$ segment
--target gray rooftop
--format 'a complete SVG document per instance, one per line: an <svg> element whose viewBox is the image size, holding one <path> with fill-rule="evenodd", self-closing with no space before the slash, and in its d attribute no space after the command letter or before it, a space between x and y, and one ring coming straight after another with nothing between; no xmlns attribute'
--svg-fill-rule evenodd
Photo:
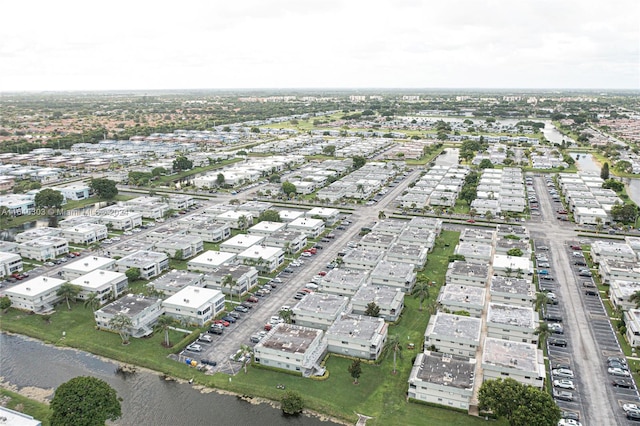
<svg viewBox="0 0 640 426"><path fill-rule="evenodd" d="M136 264L143 265L147 264L151 262L159 262L164 260L168 258L166 254L152 251L139 250L117 261L119 263Z"/></svg>
<svg viewBox="0 0 640 426"><path fill-rule="evenodd" d="M495 231L481 229L471 228L467 228L462 231L459 240L462 241L485 241L490 244L495 237Z"/></svg>
<svg viewBox="0 0 640 426"><path fill-rule="evenodd" d="M158 303L159 299L147 297L142 295L127 294L121 298L102 307L99 311L109 315L123 314L129 317L133 317L154 304Z"/></svg>
<svg viewBox="0 0 640 426"><path fill-rule="evenodd" d="M440 312L436 312L438 313L430 320L424 336L438 336L458 338L475 341L479 342L482 324L482 319Z"/></svg>
<svg viewBox="0 0 640 426"><path fill-rule="evenodd" d="M400 279L404 280L408 277L413 276L414 270L414 266L413 264L390 261L382 260L384 261L380 261L371 273L372 277L381 278L387 277L396 281Z"/></svg>
<svg viewBox="0 0 640 426"><path fill-rule="evenodd" d="M369 341L374 340L381 326L384 325L384 319L360 315L354 315L346 314L337 318L327 331L328 335L349 337Z"/></svg>
<svg viewBox="0 0 640 426"><path fill-rule="evenodd" d="M525 279L511 277L495 276L495 275L491 277L490 288L490 293L506 293L514 295L533 296L534 292L530 281Z"/></svg>
<svg viewBox="0 0 640 426"><path fill-rule="evenodd" d="M537 323L535 319L537 316L532 307L528 307L495 303L490 303L487 312L487 322L498 324L509 325L519 327L534 329L537 327Z"/></svg>
<svg viewBox="0 0 640 426"><path fill-rule="evenodd" d="M339 296L331 294L317 293L309 294L297 303L293 309L296 312L301 312L320 313L327 314L331 316L337 315L345 308L347 297Z"/></svg>
<svg viewBox="0 0 640 426"><path fill-rule="evenodd" d="M474 385L475 361L468 358L464 358L442 353L425 351L424 353L419 355L420 364L417 373L417 378L430 383L453 387L461 389L471 390Z"/></svg>
<svg viewBox="0 0 640 426"><path fill-rule="evenodd" d="M387 234L379 232L375 230L374 231L366 235L361 238L361 242L363 245L368 244L376 245L380 245L388 247L397 239L397 235L393 234Z"/></svg>
<svg viewBox="0 0 640 426"><path fill-rule="evenodd" d="M404 296L400 288L394 288L386 286L363 285L351 298L351 302L362 301L367 303L374 302L379 306L390 306L399 293Z"/></svg>
<svg viewBox="0 0 640 426"><path fill-rule="evenodd" d="M409 222L409 227L425 228L432 229L436 229L441 228L443 222L442 219L433 218L425 217L413 217Z"/></svg>
<svg viewBox="0 0 640 426"><path fill-rule="evenodd" d="M450 284L441 287L439 299L440 303L452 302L463 303L473 305L484 305L485 293L485 289L483 288L464 285Z"/></svg>
<svg viewBox="0 0 640 426"><path fill-rule="evenodd" d="M373 227L373 231L379 233L387 234L398 235L407 227L408 221L404 220L394 219L386 219L379 222Z"/></svg>
<svg viewBox="0 0 640 426"><path fill-rule="evenodd" d="M489 266L485 264L476 264L464 261L455 261L450 263L448 267L452 274L460 275L480 277L488 278L489 272Z"/></svg>
<svg viewBox="0 0 640 426"><path fill-rule="evenodd" d="M538 374L538 352L537 345L533 344L506 340L490 337L486 337L484 343L484 348L482 358L483 364L493 365L521 370Z"/></svg>
<svg viewBox="0 0 640 426"><path fill-rule="evenodd" d="M359 287L369 274L369 271L358 269L344 268L335 268L329 271L322 279L322 283L334 283L348 286Z"/></svg>
<svg viewBox="0 0 640 426"><path fill-rule="evenodd" d="M178 290L183 288L188 285L193 285L193 282L198 282L202 281L204 275L203 274L180 270L173 270L156 279L148 284L156 288L171 288Z"/></svg>
<svg viewBox="0 0 640 426"><path fill-rule="evenodd" d="M320 330L288 324L277 324L259 344L266 348L292 353L305 353L311 344L322 331Z"/></svg>
<svg viewBox="0 0 640 426"><path fill-rule="evenodd" d="M206 277L218 277L222 278L230 274L234 280L238 280L248 273L255 269L254 267L241 264L236 265L234 264L223 264L214 269L213 271L207 272Z"/></svg>

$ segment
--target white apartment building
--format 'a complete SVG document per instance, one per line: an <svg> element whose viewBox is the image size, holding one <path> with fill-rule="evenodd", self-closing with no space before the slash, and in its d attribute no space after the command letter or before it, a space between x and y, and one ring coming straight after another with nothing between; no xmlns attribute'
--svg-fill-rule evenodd
<svg viewBox="0 0 640 426"><path fill-rule="evenodd" d="M132 325L128 331L132 337L137 338L148 336L153 333L153 326L159 317L163 314L162 304L162 299L146 297L142 295L127 294L119 299L104 306L100 309L94 312L94 316L97 328L101 330L106 330L113 331L109 323L116 315L123 315L131 320Z"/></svg>
<svg viewBox="0 0 640 426"><path fill-rule="evenodd" d="M85 223L72 227L63 228L60 235L73 243L87 245L108 238L108 230L106 226L102 224L92 223Z"/></svg>
<svg viewBox="0 0 640 426"><path fill-rule="evenodd" d="M441 289L437 300L441 307L454 313L459 312L468 312L471 317L481 318L485 300L485 289L479 287L460 285L453 285L449 284L441 287Z"/></svg>
<svg viewBox="0 0 640 426"><path fill-rule="evenodd" d="M4 293L11 300L13 308L38 313L48 313L54 311L54 304L62 299L56 294L61 285L65 283L65 280L43 276L39 276L34 278L30 279L5 290Z"/></svg>
<svg viewBox="0 0 640 426"><path fill-rule="evenodd" d="M484 288L489 278L489 269L488 264L480 264L463 261L455 261L448 264L448 267L445 280L447 285L452 284L479 287Z"/></svg>
<svg viewBox="0 0 640 426"><path fill-rule="evenodd" d="M536 295L535 287L530 277L524 278L506 277L494 275L490 281L490 293L492 302L530 307L535 303Z"/></svg>
<svg viewBox="0 0 640 426"><path fill-rule="evenodd" d="M205 287L215 289L231 296L237 296L238 299L252 288L258 285L258 271L255 267L239 264L224 264L213 270L208 272L205 276ZM221 285L227 276L231 276L233 281L231 287Z"/></svg>
<svg viewBox="0 0 640 426"><path fill-rule="evenodd" d="M483 345L482 364L484 375L484 380L511 378L523 384L532 386L541 389L543 388L546 375L543 353L538 349L536 344L511 341L490 337L486 337Z"/></svg>
<svg viewBox="0 0 640 426"><path fill-rule="evenodd" d="M378 317L382 318L389 322L394 322L398 320L404 308L404 294L400 288L392 288L387 286L363 285L358 290L351 299L352 313L360 315L364 315L367 309L367 305L374 302L380 309Z"/></svg>
<svg viewBox="0 0 640 426"><path fill-rule="evenodd" d="M537 312L531 307L493 303L489 303L487 311L486 327L487 329L487 336L513 341L536 344L538 343L538 336L536 333L539 323Z"/></svg>
<svg viewBox="0 0 640 426"><path fill-rule="evenodd" d="M424 348L433 348L441 353L471 358L475 358L480 343L482 323L482 319L478 318L463 316L441 312L437 312L436 315L431 316L424 335Z"/></svg>
<svg viewBox="0 0 640 426"><path fill-rule="evenodd" d="M266 237L259 235L239 234L220 244L220 250L226 252L236 253L240 253L244 251L253 246L262 244L265 238Z"/></svg>
<svg viewBox="0 0 640 426"><path fill-rule="evenodd" d="M69 252L68 247L68 241L64 238L49 236L45 236L21 243L19 246L20 255L24 258L34 259L43 262L60 256L65 255Z"/></svg>
<svg viewBox="0 0 640 426"><path fill-rule="evenodd" d="M370 360L377 360L379 357L386 342L388 331L388 327L383 318L377 318L366 316L348 314L339 316L326 332L328 348L328 352Z"/></svg>
<svg viewBox="0 0 640 426"><path fill-rule="evenodd" d="M188 286L202 287L206 286L204 280L205 275L201 273L197 273L181 270L172 270L147 284L148 287L150 287L166 296L170 296L175 294L182 289Z"/></svg>
<svg viewBox="0 0 640 426"><path fill-rule="evenodd" d="M166 314L174 317L179 320L185 320L192 324L196 324L201 327L206 322L212 319L225 310L225 298L221 291L193 286L187 286L163 301L162 306Z"/></svg>
<svg viewBox="0 0 640 426"><path fill-rule="evenodd" d="M399 288L405 293L410 293L412 290L416 280L417 275L415 271L414 265L405 263L393 262L382 260L377 265L370 273L371 284L388 286L394 288Z"/></svg>
<svg viewBox="0 0 640 426"><path fill-rule="evenodd" d="M23 264L21 256L15 253L0 252L0 276L7 276L16 273L23 271Z"/></svg>
<svg viewBox="0 0 640 426"><path fill-rule="evenodd" d="M325 228L325 222L321 219L315 219L306 217L308 218L299 218L289 222L287 229L293 230L305 233L308 238L317 238L324 232Z"/></svg>
<svg viewBox="0 0 640 426"><path fill-rule="evenodd" d="M228 263L233 263L238 255L234 253L219 251L209 250L194 258L187 262L187 266L188 270L192 271L209 272L213 271L222 265Z"/></svg>
<svg viewBox="0 0 640 426"><path fill-rule="evenodd" d="M88 256L66 264L62 268L63 276L68 280L73 280L90 272L97 270L104 270L113 271L115 268L116 260L108 257Z"/></svg>
<svg viewBox="0 0 640 426"><path fill-rule="evenodd" d="M79 286L82 290L78 295L77 298L85 301L91 293L95 293L100 306L112 299L117 299L128 287L128 280L125 274L107 270L98 269L78 277L69 283Z"/></svg>
<svg viewBox="0 0 640 426"><path fill-rule="evenodd" d="M347 297L343 297L330 294L316 293L308 295L301 300L293 307L291 319L292 324L324 330L328 329L340 315L346 312L349 299Z"/></svg>
<svg viewBox="0 0 640 426"><path fill-rule="evenodd" d="M169 267L169 260L166 254L152 251L139 251L122 258L116 261L116 268L118 272L125 272L129 269L134 268L138 268L140 272L140 278L149 279L160 274Z"/></svg>
<svg viewBox="0 0 640 426"><path fill-rule="evenodd" d="M253 266L260 271L270 273L274 271L284 263L284 251L280 248L258 245L254 245L238 254L237 258L239 263Z"/></svg>

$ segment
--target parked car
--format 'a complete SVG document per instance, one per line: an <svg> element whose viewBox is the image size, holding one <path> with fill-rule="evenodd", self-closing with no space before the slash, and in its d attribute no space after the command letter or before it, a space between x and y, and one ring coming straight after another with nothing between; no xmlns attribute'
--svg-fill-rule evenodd
<svg viewBox="0 0 640 426"><path fill-rule="evenodd" d="M554 380L553 382L553 386L558 388L565 389L569 389L574 390L575 386L572 380L568 379L560 379L558 380Z"/></svg>
<svg viewBox="0 0 640 426"><path fill-rule="evenodd" d="M241 306L247 309L251 309L253 308L253 304L251 302L245 301L246 302L242 302L239 306Z"/></svg>
<svg viewBox="0 0 640 426"><path fill-rule="evenodd" d="M612 380L612 384L614 387L627 388L633 388L633 381L629 379L623 378L615 378L613 379Z"/></svg>
<svg viewBox="0 0 640 426"><path fill-rule="evenodd" d="M564 368L559 368L557 369L552 369L552 375L555 377L572 379L574 378L574 374L572 370Z"/></svg>
<svg viewBox="0 0 640 426"><path fill-rule="evenodd" d="M228 315L221 318L222 320L227 322L230 323L235 323L237 321L236 318L231 317L231 316Z"/></svg>
<svg viewBox="0 0 640 426"><path fill-rule="evenodd" d="M558 421L557 426L582 426L582 425L578 420L562 418Z"/></svg>
<svg viewBox="0 0 640 426"><path fill-rule="evenodd" d="M251 296L247 298L247 301L251 303L258 303L259 301L259 299L258 298L254 296Z"/></svg>
<svg viewBox="0 0 640 426"><path fill-rule="evenodd" d="M625 412L632 411L640 411L640 406L636 405L638 404L627 403L622 405L622 407Z"/></svg>
<svg viewBox="0 0 640 426"><path fill-rule="evenodd" d="M622 357L607 357L607 363L611 363L615 362L626 365L627 363L626 358Z"/></svg>
<svg viewBox="0 0 640 426"><path fill-rule="evenodd" d="M209 343L212 343L213 340L212 337L207 334L200 334L198 341Z"/></svg>
<svg viewBox="0 0 640 426"><path fill-rule="evenodd" d="M573 401L573 393L569 391L564 390L554 389L553 392L553 397L556 399L564 401Z"/></svg>
<svg viewBox="0 0 640 426"><path fill-rule="evenodd" d="M259 343L261 339L258 335L252 335L249 340L250 340L251 343Z"/></svg>
<svg viewBox="0 0 640 426"><path fill-rule="evenodd" d="M213 327L212 325L208 331L208 332L212 334L222 335L224 332L224 327L220 325L218 326L214 324Z"/></svg>
<svg viewBox="0 0 640 426"><path fill-rule="evenodd" d="M563 326L561 324L557 323L550 323L552 324L548 324L548 327L552 334L564 334Z"/></svg>
<svg viewBox="0 0 640 426"><path fill-rule="evenodd" d="M626 377L630 376L630 375L629 371L618 367L609 367L607 371L608 371L609 374L616 376L622 377Z"/></svg>
<svg viewBox="0 0 640 426"><path fill-rule="evenodd" d="M187 351L196 352L201 352L202 350L202 346L194 343L195 344L188 345L186 348Z"/></svg>
<svg viewBox="0 0 640 426"><path fill-rule="evenodd" d="M633 411L628 411L626 414L626 418L629 420L636 421L640 421L640 411L631 410Z"/></svg>
<svg viewBox="0 0 640 426"><path fill-rule="evenodd" d="M561 418L567 420L572 420L579 421L580 419L579 414L578 412L568 411L563 411L561 414Z"/></svg>
<svg viewBox="0 0 640 426"><path fill-rule="evenodd" d="M577 266L587 266L587 263L585 261L581 260L576 260L578 261L574 261L573 264Z"/></svg>
<svg viewBox="0 0 640 426"><path fill-rule="evenodd" d="M228 327L230 324L229 322L221 319L220 319L212 321L214 324L218 324L224 326L224 327Z"/></svg>
<svg viewBox="0 0 640 426"><path fill-rule="evenodd" d="M239 306L234 307L234 310L238 312L244 313L248 313L249 311L250 310L246 307L242 305L237 305Z"/></svg>
<svg viewBox="0 0 640 426"><path fill-rule="evenodd" d="M567 340L558 338L549 338L548 340L548 344L552 346L562 347L566 347L567 345Z"/></svg>
<svg viewBox="0 0 640 426"><path fill-rule="evenodd" d="M541 275L539 276L540 280L549 281L555 281L555 278L553 276L547 275Z"/></svg>
<svg viewBox="0 0 640 426"><path fill-rule="evenodd" d="M585 295L592 296L598 296L599 294L599 292L595 289L586 289L585 291Z"/></svg>
<svg viewBox="0 0 640 426"><path fill-rule="evenodd" d="M582 271L577 275L584 277L591 277L593 276L591 271Z"/></svg>
<svg viewBox="0 0 640 426"><path fill-rule="evenodd" d="M200 362L205 365L214 366L214 368L217 364L217 362L213 360L203 359L201 359Z"/></svg>
<svg viewBox="0 0 640 426"><path fill-rule="evenodd" d="M240 312L234 310L234 311L229 312L228 315L229 316L236 319L237 320L241 318L241 316Z"/></svg>
<svg viewBox="0 0 640 426"><path fill-rule="evenodd" d="M547 313L544 317L545 320L551 322L562 322L563 320L563 319L560 315L551 313Z"/></svg>

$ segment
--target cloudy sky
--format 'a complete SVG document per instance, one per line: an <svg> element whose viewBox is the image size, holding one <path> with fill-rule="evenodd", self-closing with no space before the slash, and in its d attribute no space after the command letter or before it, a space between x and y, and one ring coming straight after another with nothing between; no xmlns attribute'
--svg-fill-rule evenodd
<svg viewBox="0 0 640 426"><path fill-rule="evenodd" d="M47 90L127 90L214 88L581 88L640 89L640 0L217 0L112 0L105 2L65 0L22 0L3 2L0 29L0 91Z"/></svg>

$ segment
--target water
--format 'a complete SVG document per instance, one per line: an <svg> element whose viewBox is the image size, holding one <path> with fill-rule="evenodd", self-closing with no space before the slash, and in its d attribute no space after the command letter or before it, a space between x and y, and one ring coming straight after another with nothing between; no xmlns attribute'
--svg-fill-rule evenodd
<svg viewBox="0 0 640 426"><path fill-rule="evenodd" d="M459 164L459 149L455 148L446 148L435 160L435 165L446 166L451 166Z"/></svg>
<svg viewBox="0 0 640 426"><path fill-rule="evenodd" d="M549 121L543 120L541 121L545 123L545 127L542 130L544 136L548 140L553 144L558 143L556 144L561 144L563 140L567 143L571 142L572 143L576 143L573 139L568 136L566 136L559 132L553 123ZM539 121L538 119L533 121Z"/></svg>
<svg viewBox="0 0 640 426"><path fill-rule="evenodd" d="M110 424L122 426L142 426L150 425L157 426L194 425L202 426L217 425L258 425L326 426L335 424L308 417L283 417L281 411L266 404L255 405L230 395L221 395L214 392L202 393L188 384L165 380L160 376L150 372L142 371L126 377L115 373L117 363L103 360L85 352L55 347L21 336L0 334L0 375L6 383L29 393L35 388L41 389L38 394L45 392L51 397L54 388L76 376L93 376L108 382L122 399L122 418Z"/></svg>
<svg viewBox="0 0 640 426"><path fill-rule="evenodd" d="M599 163L595 162L591 154L585 153L570 153L570 156L576 160L576 164L578 169L582 172L595 172L599 174L601 170L601 167Z"/></svg>

